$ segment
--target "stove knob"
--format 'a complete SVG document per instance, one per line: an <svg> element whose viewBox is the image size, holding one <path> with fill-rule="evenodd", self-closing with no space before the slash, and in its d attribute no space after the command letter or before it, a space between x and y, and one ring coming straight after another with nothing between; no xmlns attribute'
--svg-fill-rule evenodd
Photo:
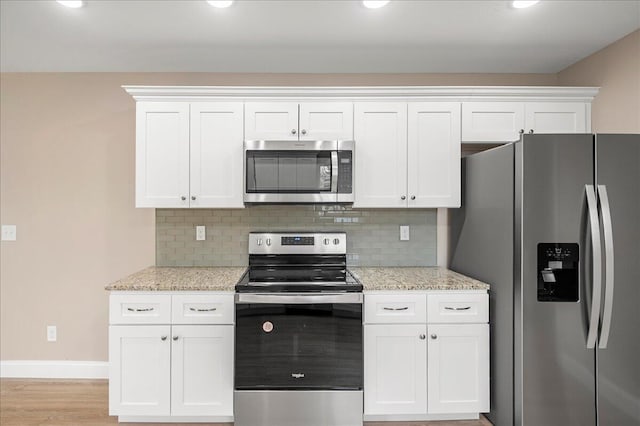
<svg viewBox="0 0 640 426"><path fill-rule="evenodd" d="M328 238L325 238L323 241L324 245L329 245L330 241Z"/></svg>
<svg viewBox="0 0 640 426"><path fill-rule="evenodd" d="M269 238L267 239L266 240L266 245L269 246L271 245L271 239Z"/></svg>
<svg viewBox="0 0 640 426"><path fill-rule="evenodd" d="M338 245L340 242L341 241L337 238L336 237L333 241L334 245Z"/></svg>
<svg viewBox="0 0 640 426"><path fill-rule="evenodd" d="M262 239L258 238L260 239L257 239L257 245L260 246L261 246L263 242Z"/></svg>

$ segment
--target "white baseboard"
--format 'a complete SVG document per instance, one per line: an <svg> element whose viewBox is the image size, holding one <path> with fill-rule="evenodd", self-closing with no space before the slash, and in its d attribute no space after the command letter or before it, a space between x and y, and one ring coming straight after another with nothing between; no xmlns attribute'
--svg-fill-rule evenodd
<svg viewBox="0 0 640 426"><path fill-rule="evenodd" d="M70 379L104 379L108 378L109 370L109 363L100 361L61 361L57 360L45 361L15 360L0 361L0 378L47 378Z"/></svg>

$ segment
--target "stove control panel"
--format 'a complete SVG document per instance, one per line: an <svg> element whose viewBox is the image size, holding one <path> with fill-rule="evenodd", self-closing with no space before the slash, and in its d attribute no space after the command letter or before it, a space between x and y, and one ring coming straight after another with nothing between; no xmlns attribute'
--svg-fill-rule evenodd
<svg viewBox="0 0 640 426"><path fill-rule="evenodd" d="M346 254L346 233L297 233L293 232L283 233L256 233L249 233L249 254Z"/></svg>

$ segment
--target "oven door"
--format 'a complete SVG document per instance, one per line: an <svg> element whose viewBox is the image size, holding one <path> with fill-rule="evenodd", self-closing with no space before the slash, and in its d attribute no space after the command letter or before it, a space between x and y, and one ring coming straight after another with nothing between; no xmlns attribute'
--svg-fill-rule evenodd
<svg viewBox="0 0 640 426"><path fill-rule="evenodd" d="M273 294L236 294L235 390L362 390L363 382L362 293L326 294Z"/></svg>

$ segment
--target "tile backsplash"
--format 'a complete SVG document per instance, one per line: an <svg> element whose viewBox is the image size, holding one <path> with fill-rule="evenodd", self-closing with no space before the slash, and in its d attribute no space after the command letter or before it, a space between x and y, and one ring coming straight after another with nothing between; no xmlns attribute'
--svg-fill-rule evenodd
<svg viewBox="0 0 640 426"><path fill-rule="evenodd" d="M356 209L335 205L259 205L240 209L156 209L156 265L161 266L243 266L247 264L248 233L254 231L343 231L347 233L348 265L353 266L434 266L436 262L436 209ZM399 225L410 225L410 241L399 241ZM204 225L206 229L206 241L195 241L196 225Z"/></svg>

